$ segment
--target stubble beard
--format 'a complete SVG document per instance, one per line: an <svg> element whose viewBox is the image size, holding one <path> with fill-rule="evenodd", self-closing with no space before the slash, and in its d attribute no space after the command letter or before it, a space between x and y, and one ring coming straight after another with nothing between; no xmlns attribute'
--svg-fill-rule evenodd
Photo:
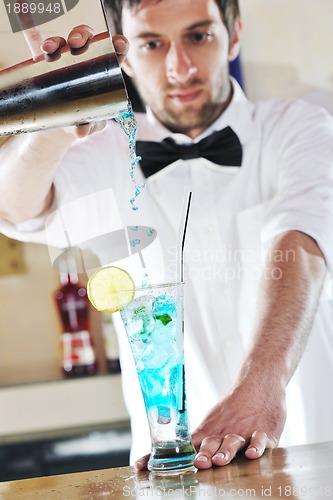
<svg viewBox="0 0 333 500"><path fill-rule="evenodd" d="M214 94L209 97L198 109L194 109L190 106L186 108L178 110L171 106L167 102L167 97L159 104L151 103L149 97L146 101L156 118L168 129L174 133L181 133L186 134L191 131L196 130L205 130L215 121L229 104L231 97L231 86L229 76L224 74L219 80L215 88Z"/></svg>
<svg viewBox="0 0 333 500"><path fill-rule="evenodd" d="M210 126L216 119L220 115L221 111L215 103L208 102L204 104L197 110L186 109L177 111L170 109L166 106L162 109L158 110L151 109L158 118L171 132L187 134L189 132L196 129L200 130L204 130Z"/></svg>

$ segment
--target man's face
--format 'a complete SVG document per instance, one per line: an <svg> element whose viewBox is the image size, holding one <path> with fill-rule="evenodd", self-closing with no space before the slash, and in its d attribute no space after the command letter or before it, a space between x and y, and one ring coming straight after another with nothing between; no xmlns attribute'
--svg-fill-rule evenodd
<svg viewBox="0 0 333 500"><path fill-rule="evenodd" d="M229 48L230 42L227 30L223 22L217 5L214 0L142 0L138 10L123 9L123 32L130 42L130 49L127 61L124 66L125 71L134 78L141 96L161 122L173 131L186 133L193 137L199 134L214 121L228 104L231 94L228 65L230 59L236 56L240 24Z"/></svg>

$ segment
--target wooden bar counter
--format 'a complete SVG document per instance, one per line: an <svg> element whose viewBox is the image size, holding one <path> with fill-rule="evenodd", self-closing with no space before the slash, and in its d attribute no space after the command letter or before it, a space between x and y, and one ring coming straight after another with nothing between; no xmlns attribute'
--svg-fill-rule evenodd
<svg viewBox="0 0 333 500"><path fill-rule="evenodd" d="M220 498L231 499L237 498L304 499L333 499L333 442L268 450L260 460L249 461L241 455L227 467L177 474L155 476L148 472L137 473L132 467L127 467L62 475L0 483L0 500L23 500L66 500L77 499L84 500L128 498L159 498L163 497L175 499L189 498L202 499Z"/></svg>

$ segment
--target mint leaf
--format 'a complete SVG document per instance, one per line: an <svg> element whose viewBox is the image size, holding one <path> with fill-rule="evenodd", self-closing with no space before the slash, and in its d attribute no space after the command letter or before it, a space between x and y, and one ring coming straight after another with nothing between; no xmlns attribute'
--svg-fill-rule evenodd
<svg viewBox="0 0 333 500"><path fill-rule="evenodd" d="M165 315L161 315L155 316L156 320L160 320L165 327L170 321L171 323L172 319L168 314L163 314Z"/></svg>

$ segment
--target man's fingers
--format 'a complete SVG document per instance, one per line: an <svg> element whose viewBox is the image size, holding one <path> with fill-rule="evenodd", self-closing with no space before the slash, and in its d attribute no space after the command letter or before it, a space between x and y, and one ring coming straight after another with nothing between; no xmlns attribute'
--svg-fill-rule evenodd
<svg viewBox="0 0 333 500"><path fill-rule="evenodd" d="M41 33L37 27L33 27L22 31L31 52L32 58L35 59L43 53L41 47L43 40Z"/></svg>
<svg viewBox="0 0 333 500"><path fill-rule="evenodd" d="M211 467L212 465L221 466L226 465L231 462L239 450L243 448L245 444L245 439L241 436L233 434L228 434L221 440L221 438L217 436L210 437L203 440L199 451L194 463L198 469L205 469Z"/></svg>
<svg viewBox="0 0 333 500"><path fill-rule="evenodd" d="M128 41L124 36L120 35L115 35L112 37L112 41L120 63L124 61L127 55L129 49L129 45Z"/></svg>
<svg viewBox="0 0 333 500"><path fill-rule="evenodd" d="M43 43L41 47L41 50L46 54L50 55L57 51L60 48L66 46L66 41L64 38L60 37L53 37L51 38L47 38Z"/></svg>
<svg viewBox="0 0 333 500"><path fill-rule="evenodd" d="M35 59L42 54L41 47L43 40L40 30L34 25L34 20L31 13L29 9L23 9L23 0L20 0L16 3L20 4L18 13L16 14L17 20L20 26L26 41L28 45L31 52L32 57L35 61Z"/></svg>
<svg viewBox="0 0 333 500"><path fill-rule="evenodd" d="M245 456L250 459L255 459L260 458L263 454L266 448L275 448L277 445L277 440L273 438L268 438L267 433L259 431L255 431L252 435L248 446L245 452Z"/></svg>
<svg viewBox="0 0 333 500"><path fill-rule="evenodd" d="M74 130L74 135L78 138L83 138L96 132L103 130L107 124L107 120L100 120L102 121L89 122L91 123L84 124L77 126Z"/></svg>
<svg viewBox="0 0 333 500"><path fill-rule="evenodd" d="M218 450L221 444L221 437L217 436L211 436L203 439L198 453L196 457L194 462L195 466L200 469L204 469L208 468L212 466L212 458Z"/></svg>
<svg viewBox="0 0 333 500"><path fill-rule="evenodd" d="M90 27L87 25L81 25L79 26L74 28L70 33L67 40L68 44L71 48L75 48L77 49L83 47L87 42L89 40L94 36L94 30Z"/></svg>
<svg viewBox="0 0 333 500"><path fill-rule="evenodd" d="M222 443L220 447L217 451L212 458L212 464L220 466L225 465L231 462L239 450L243 448L245 444L245 439L241 436L234 434L227 434L224 438Z"/></svg>
<svg viewBox="0 0 333 500"><path fill-rule="evenodd" d="M137 471L139 471L146 470L147 468L148 461L150 456L150 454L148 454L135 461L134 465Z"/></svg>
<svg viewBox="0 0 333 500"><path fill-rule="evenodd" d="M50 37L45 40L42 45L42 51L46 54L53 54L57 50L62 47L68 44L72 48L76 49L81 48L94 36L94 32L92 28L86 25L80 25L72 30L68 36L67 43L64 38L60 36Z"/></svg>
<svg viewBox="0 0 333 500"><path fill-rule="evenodd" d="M252 435L250 441L250 442L245 452L245 456L250 459L255 459L261 457L265 450L267 445L267 436L265 432L263 432L255 431Z"/></svg>
<svg viewBox="0 0 333 500"><path fill-rule="evenodd" d="M36 26L23 31L24 36L29 47L33 58L35 59L43 53L48 54L52 54L60 48L66 45L66 40L61 36L50 37L44 40L40 31ZM90 27L86 25L80 25L72 30L69 35L67 42L70 47L75 48L82 48L94 35L94 30ZM126 58L129 48L128 40L122 35L115 35L111 38L117 54L117 55L121 62Z"/></svg>

